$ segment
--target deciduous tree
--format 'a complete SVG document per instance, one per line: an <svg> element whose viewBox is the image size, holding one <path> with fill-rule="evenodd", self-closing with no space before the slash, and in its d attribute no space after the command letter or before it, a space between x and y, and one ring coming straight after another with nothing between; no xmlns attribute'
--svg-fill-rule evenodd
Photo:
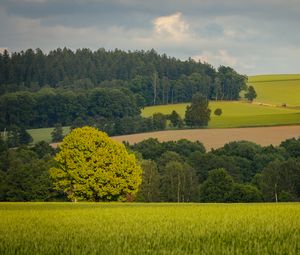
<svg viewBox="0 0 300 255"><path fill-rule="evenodd" d="M185 115L185 121L188 126L196 126L198 127L203 126L207 126L210 119L210 115L211 111L208 107L208 103L209 103L206 97L199 93L197 93L193 96L192 100L191 105L187 107Z"/></svg>
<svg viewBox="0 0 300 255"><path fill-rule="evenodd" d="M104 201L119 200L117 201L131 200L136 193L141 182L141 168L137 163L134 155L128 153L124 145L111 140L105 133L91 127L76 128L68 135L64 139L60 147L60 151L55 157L58 166L50 170L56 190L63 190L68 196L68 198L74 201Z"/></svg>
<svg viewBox="0 0 300 255"><path fill-rule="evenodd" d="M253 86L250 85L248 88L248 89L245 95L245 98L252 102L257 96L257 94Z"/></svg>

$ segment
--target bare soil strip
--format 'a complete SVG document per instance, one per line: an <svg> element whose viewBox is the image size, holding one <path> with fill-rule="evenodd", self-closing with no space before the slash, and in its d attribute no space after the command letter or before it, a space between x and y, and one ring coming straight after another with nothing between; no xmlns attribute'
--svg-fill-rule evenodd
<svg viewBox="0 0 300 255"><path fill-rule="evenodd" d="M279 126L277 127L266 127L244 128L215 129L202 129L180 130L176 130L153 132L129 135L110 137L113 139L120 142L126 141L132 144L137 143L143 140L150 138L156 138L160 141L175 141L181 139L187 139L193 141L199 141L203 143L207 150L215 149L223 146L227 143L233 141L238 141L245 140L254 142L263 146L271 145L279 145L283 141L289 138L294 138L300 137L300 126Z"/></svg>

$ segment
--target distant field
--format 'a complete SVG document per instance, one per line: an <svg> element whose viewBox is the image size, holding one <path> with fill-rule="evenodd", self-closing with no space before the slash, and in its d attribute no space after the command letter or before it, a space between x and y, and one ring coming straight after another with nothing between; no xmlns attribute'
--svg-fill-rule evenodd
<svg viewBox="0 0 300 255"><path fill-rule="evenodd" d="M218 101L218 102L211 101L209 104L210 109L212 110L211 119L209 123L208 128L221 128L238 127L261 126L285 125L296 124L300 124L300 110L279 107L267 106L255 104L247 103L239 101L222 102ZM172 105L165 105L146 107L142 112L142 116L147 117L152 116L155 112L160 112L164 114L170 114L174 110L178 112L183 118L184 116L187 104L174 104ZM215 116L213 113L216 108L221 108L223 112L221 116Z"/></svg>
<svg viewBox="0 0 300 255"><path fill-rule="evenodd" d="M209 123L208 128L225 128L244 127L267 126L287 125L300 124L300 74L293 75L265 75L249 76L249 84L253 85L257 92L258 96L253 104L242 102L244 101L224 102L210 102L210 108L212 109L211 120ZM152 116L154 113L159 112L166 114L170 114L175 109L183 118L184 116L187 104L175 104L171 105L167 105L146 107L142 112L142 116L147 117ZM37 142L43 140L50 142L52 128L44 128L40 129L32 129L28 132L33 136L34 142ZM215 116L213 113L216 108L222 108L223 114L219 117ZM280 106L283 104L287 104L288 108L278 107L274 106ZM65 127L64 131L65 135L69 131L69 127ZM265 105L260 105L261 103Z"/></svg>
<svg viewBox="0 0 300 255"><path fill-rule="evenodd" d="M254 100L257 102L261 102L269 104L280 105L285 104L291 107L296 107L296 106L300 107L300 77L299 73L294 75L266 75L250 76L248 83L251 85L253 85L258 95L258 97Z"/></svg>
<svg viewBox="0 0 300 255"><path fill-rule="evenodd" d="M300 203L246 204L192 204L162 203L158 204L122 203L0 203L0 254L126 254L231 254L299 254L300 244Z"/></svg>
<svg viewBox="0 0 300 255"><path fill-rule="evenodd" d="M51 133L53 130L53 128L40 128L38 129L31 129L27 130L29 133L33 138L33 142L36 143L40 141L52 142L51 141ZM64 127L63 126L63 131L64 135L70 132L70 127L68 126Z"/></svg>
<svg viewBox="0 0 300 255"><path fill-rule="evenodd" d="M259 144L263 146L274 145L274 146L278 145L283 141L287 139L295 137L296 138L300 137L300 126L279 126L275 127L267 127L245 128L214 129L196 129L174 130L163 131L117 136L111 138L115 140L121 142L126 141L132 144L142 141L149 138L156 138L160 141L174 141L182 139L187 139L193 141L198 141L202 142L207 150L216 149L224 146L224 144L234 141L247 140Z"/></svg>

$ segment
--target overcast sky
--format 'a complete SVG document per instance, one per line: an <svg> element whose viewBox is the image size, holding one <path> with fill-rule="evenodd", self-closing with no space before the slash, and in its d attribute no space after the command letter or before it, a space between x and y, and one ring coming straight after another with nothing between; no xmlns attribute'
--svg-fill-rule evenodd
<svg viewBox="0 0 300 255"><path fill-rule="evenodd" d="M7 48L11 51L18 51L30 48L40 48L45 52L60 47L67 47L72 49L83 48L90 48L94 50L99 48L112 49L116 48L127 50L154 49L160 53L185 60L189 57L209 63L216 67L220 65L230 65L242 74L291 73L300 73L300 0L149 0L0 0L0 50Z"/></svg>

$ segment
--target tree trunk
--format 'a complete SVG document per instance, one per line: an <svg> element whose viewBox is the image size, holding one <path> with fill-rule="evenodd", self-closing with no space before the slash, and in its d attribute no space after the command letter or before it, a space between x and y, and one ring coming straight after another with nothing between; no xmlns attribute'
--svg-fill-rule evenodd
<svg viewBox="0 0 300 255"><path fill-rule="evenodd" d="M180 200L180 176L178 175L177 190L177 201L179 204Z"/></svg>
<svg viewBox="0 0 300 255"><path fill-rule="evenodd" d="M275 201L277 204L278 200L277 187L277 183L275 183Z"/></svg>

